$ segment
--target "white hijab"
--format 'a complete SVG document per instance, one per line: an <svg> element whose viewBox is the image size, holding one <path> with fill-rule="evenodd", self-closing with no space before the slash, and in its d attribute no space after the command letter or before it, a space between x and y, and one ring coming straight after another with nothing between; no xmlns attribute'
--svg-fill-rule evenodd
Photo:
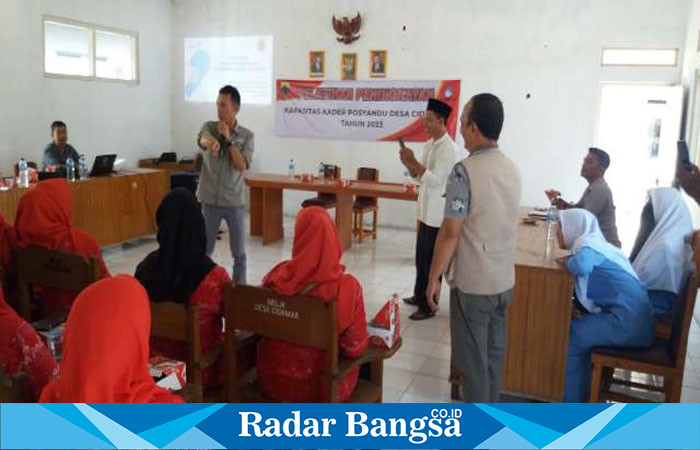
<svg viewBox="0 0 700 450"><path fill-rule="evenodd" d="M565 245L575 254L582 248L587 247L601 254L607 259L618 265L636 279L639 279L628 260L620 249L607 242L600 229L596 217L588 211L581 209L571 209L560 212L560 223ZM575 282L575 290L579 301L590 313L598 313L600 309L587 295L587 290L589 275L578 276Z"/></svg>
<svg viewBox="0 0 700 450"><path fill-rule="evenodd" d="M648 191L654 215L655 226L651 233L639 252L632 265L649 290L663 290L679 294L686 277L692 270L692 250L688 242L694 230L690 213L679 191L673 188L655 188Z"/></svg>

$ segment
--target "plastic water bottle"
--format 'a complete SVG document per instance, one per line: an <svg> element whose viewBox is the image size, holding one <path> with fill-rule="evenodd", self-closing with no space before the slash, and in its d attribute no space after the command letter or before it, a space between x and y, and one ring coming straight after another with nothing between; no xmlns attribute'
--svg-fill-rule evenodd
<svg viewBox="0 0 700 450"><path fill-rule="evenodd" d="M87 164L86 160L85 155L81 154L79 158L79 179L83 180L88 178L87 177Z"/></svg>
<svg viewBox="0 0 700 450"><path fill-rule="evenodd" d="M550 240L554 239L555 235L555 227L558 221L558 211L553 202L549 207L547 211L547 239Z"/></svg>
<svg viewBox="0 0 700 450"><path fill-rule="evenodd" d="M322 162L320 163L319 164L318 175L318 179L320 180L324 180L325 176L325 166L323 162Z"/></svg>
<svg viewBox="0 0 700 450"><path fill-rule="evenodd" d="M29 187L29 174L27 162L24 158L20 158L18 165L18 187L25 188Z"/></svg>
<svg viewBox="0 0 700 450"><path fill-rule="evenodd" d="M556 225L559 219L558 215L558 211L553 201L547 211L547 235L545 253L545 260L552 260L555 255L555 250L557 246L555 237L556 231Z"/></svg>
<svg viewBox="0 0 700 450"><path fill-rule="evenodd" d="M555 239L555 228L558 221L558 211L553 201L547 211L547 242L551 241Z"/></svg>
<svg viewBox="0 0 700 450"><path fill-rule="evenodd" d="M74 158L68 157L66 161L66 177L69 182L75 181L75 163L73 159Z"/></svg>
<svg viewBox="0 0 700 450"><path fill-rule="evenodd" d="M290 177L294 177L295 175L295 163L293 158L292 158L289 160L288 173Z"/></svg>

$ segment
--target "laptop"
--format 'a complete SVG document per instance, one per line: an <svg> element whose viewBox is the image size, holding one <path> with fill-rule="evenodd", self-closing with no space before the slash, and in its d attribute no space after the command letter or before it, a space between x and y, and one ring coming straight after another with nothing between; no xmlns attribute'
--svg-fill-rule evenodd
<svg viewBox="0 0 700 450"><path fill-rule="evenodd" d="M107 175L113 173L113 169L117 154L108 154L106 155L98 155L96 158L89 176L91 177Z"/></svg>

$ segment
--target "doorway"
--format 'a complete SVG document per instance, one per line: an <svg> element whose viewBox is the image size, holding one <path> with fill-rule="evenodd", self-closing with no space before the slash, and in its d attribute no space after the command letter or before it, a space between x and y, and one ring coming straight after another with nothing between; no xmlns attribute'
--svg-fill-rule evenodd
<svg viewBox="0 0 700 450"><path fill-rule="evenodd" d="M631 251L639 225L641 211L646 201L648 188L671 186L674 176L676 157L676 143L680 133L683 91L681 86L606 83L601 85L599 117L597 127L596 145L610 154L611 165L606 175L606 179L613 193L616 209L618 231L626 255Z"/></svg>

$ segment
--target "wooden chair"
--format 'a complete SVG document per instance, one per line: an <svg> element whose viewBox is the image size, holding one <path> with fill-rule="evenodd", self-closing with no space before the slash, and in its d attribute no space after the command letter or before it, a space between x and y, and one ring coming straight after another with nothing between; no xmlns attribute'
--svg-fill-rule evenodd
<svg viewBox="0 0 700 450"><path fill-rule="evenodd" d="M317 197L313 197L302 202L302 209L311 206L319 206L329 210L336 206L336 194L318 192ZM331 165L324 165L324 179L329 180L336 180L341 178L341 170L339 166Z"/></svg>
<svg viewBox="0 0 700 450"><path fill-rule="evenodd" d="M151 302L151 337L185 343L187 347L186 372L187 384L195 402L218 402L224 400L224 389L204 391L203 378L204 371L215 364L224 351L221 345L203 354L201 347L199 311L199 307L191 307L177 302Z"/></svg>
<svg viewBox="0 0 700 450"><path fill-rule="evenodd" d="M611 387L615 385L640 389L649 392L661 392L665 394L665 402L680 402L689 331L698 291L698 280L693 274L687 282L682 294L674 306L670 340L657 339L650 348L630 349L603 347L594 347L591 356L593 367L591 379L590 402L610 400L624 402L643 402L647 399L627 394L612 392ZM614 377L615 369L620 369L654 375L662 376L664 381L663 387L645 383L618 379Z"/></svg>
<svg viewBox="0 0 700 450"><path fill-rule="evenodd" d="M14 377L9 376L1 366L0 368L0 403L32 403L36 402L31 392L26 375L20 374Z"/></svg>
<svg viewBox="0 0 700 450"><path fill-rule="evenodd" d="M27 161L27 167L36 170L38 170L38 166L36 162L31 161ZM19 176L19 164L18 162L14 164L14 176L17 177Z"/></svg>
<svg viewBox="0 0 700 450"><path fill-rule="evenodd" d="M235 356L237 351L236 330L248 331L260 336L324 350L326 355L324 367L324 398L326 402L337 402L338 383L355 368L361 367L361 375L349 402L380 403L382 399L383 360L392 356L401 347L401 340L390 350L371 346L357 359L347 359L339 356L335 314L336 304L319 298L304 296L284 296L263 288L240 285L229 285L226 290L226 338L228 402L273 402L262 394L257 385L257 374L254 366L244 371L239 370Z"/></svg>
<svg viewBox="0 0 700 450"><path fill-rule="evenodd" d="M15 253L17 280L19 295L19 314L28 321L32 322L33 292L33 287L40 287L73 293L77 294L100 278L99 265L97 258L67 252L51 250L35 246L17 249Z"/></svg>
<svg viewBox="0 0 700 450"><path fill-rule="evenodd" d="M366 233L371 235L373 239L376 239L377 233L378 201L377 197L363 197L357 196L353 206L353 234L358 236L361 243ZM363 181L370 181L377 182L379 179L379 171L374 168L360 167L357 172L357 179ZM364 214L373 212L373 221L371 230L365 230L364 225Z"/></svg>

